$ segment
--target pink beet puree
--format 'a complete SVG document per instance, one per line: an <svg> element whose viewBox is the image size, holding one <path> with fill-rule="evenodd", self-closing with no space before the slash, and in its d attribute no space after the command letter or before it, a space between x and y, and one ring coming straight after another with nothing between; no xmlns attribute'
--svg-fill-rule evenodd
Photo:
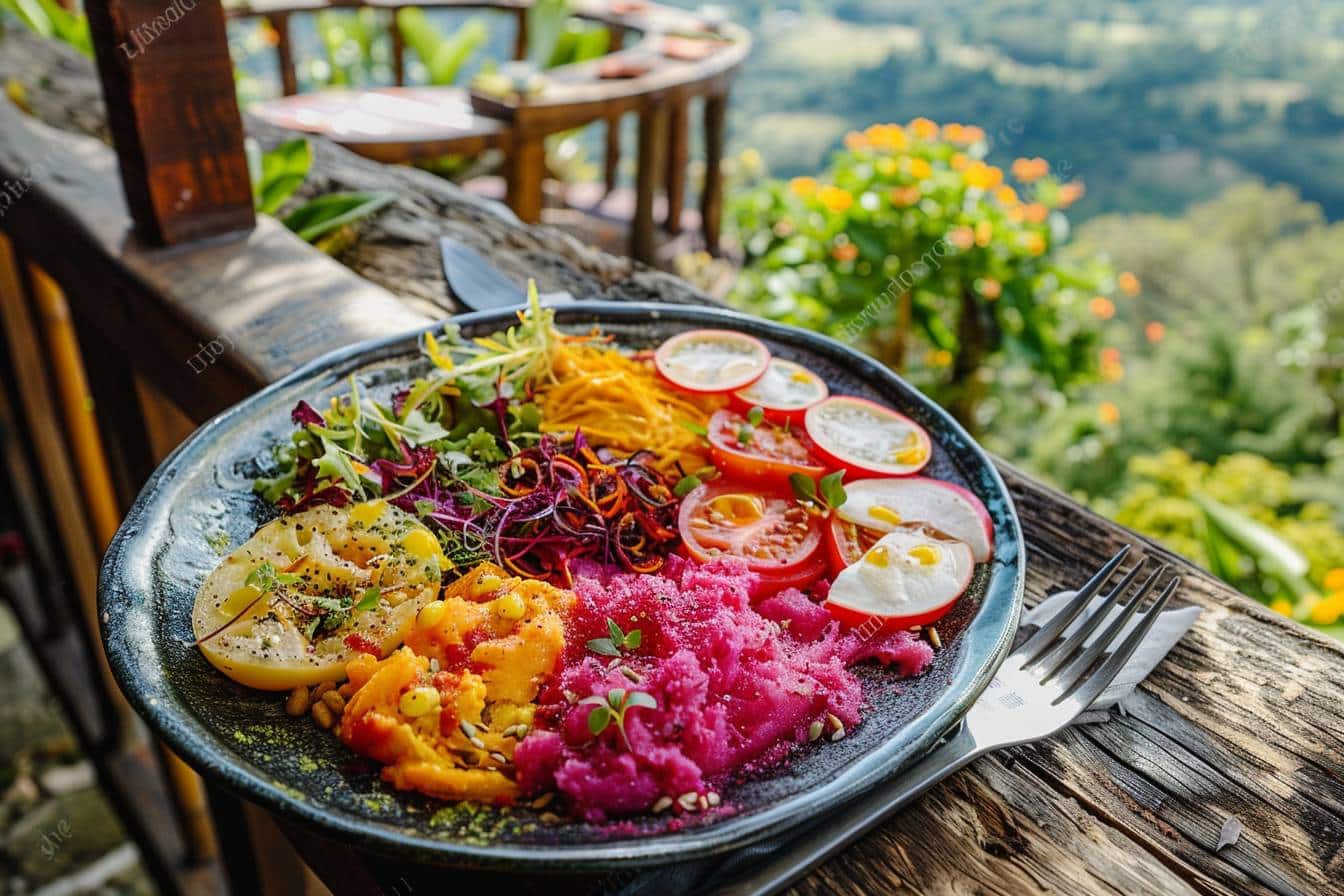
<svg viewBox="0 0 1344 896"><path fill-rule="evenodd" d="M580 816L592 821L648 810L659 797L710 791L709 780L736 770L763 766L783 760L793 744L806 740L810 724L832 712L849 728L860 722L861 684L847 666L870 657L895 666L904 676L920 674L932 660L932 648L904 630L866 642L853 633L843 633L824 608L793 588L751 605L756 578L741 560L723 558L704 565L673 556L660 574L636 575L589 566L577 570L574 589L579 598L567 632L567 645L561 671L541 693L533 732L520 742L513 756L519 785L527 792L555 789L566 795ZM627 712L624 728L628 746L613 723L595 739L586 722L592 706L574 702L618 688L647 692L658 708L634 707ZM641 678L637 684L587 648L588 640L607 637L609 617L626 632L639 629L643 642L623 662Z"/></svg>

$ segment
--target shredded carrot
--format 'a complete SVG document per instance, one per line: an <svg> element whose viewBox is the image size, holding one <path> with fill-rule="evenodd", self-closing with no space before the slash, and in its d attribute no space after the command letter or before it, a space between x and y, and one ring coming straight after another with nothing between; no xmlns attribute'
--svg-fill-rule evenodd
<svg viewBox="0 0 1344 896"><path fill-rule="evenodd" d="M724 404L722 398L690 395L676 391L659 378L650 360L630 357L615 349L568 341L556 347L552 365L553 380L537 387L536 400L543 414L542 432L571 432L580 428L592 443L628 453L647 448L658 456L653 466L662 473L672 473L679 461L682 471L692 473L709 463L707 441L693 430L704 428L710 414Z"/></svg>

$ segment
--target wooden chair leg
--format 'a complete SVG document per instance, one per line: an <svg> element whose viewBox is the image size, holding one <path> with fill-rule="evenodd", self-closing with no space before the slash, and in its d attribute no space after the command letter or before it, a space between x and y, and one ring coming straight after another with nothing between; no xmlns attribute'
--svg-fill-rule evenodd
<svg viewBox="0 0 1344 896"><path fill-rule="evenodd" d="M395 86L405 86L405 42L398 23L397 16L399 9L391 9L389 13L389 31L391 42L391 52Z"/></svg>
<svg viewBox="0 0 1344 896"><path fill-rule="evenodd" d="M621 155L621 132L622 116L613 116L606 119L605 124L604 185L604 196L610 195L618 186Z"/></svg>
<svg viewBox="0 0 1344 896"><path fill-rule="evenodd" d="M289 13L280 12L268 15L267 20L277 34L276 57L282 84L282 94L288 97L298 93L297 73L292 46Z"/></svg>
<svg viewBox="0 0 1344 896"><path fill-rule="evenodd" d="M723 208L723 191L722 168L725 139L725 125L728 97L725 93L706 97L704 103L704 124L706 153L704 185L701 197L702 227L707 251L714 256L720 255L720 242Z"/></svg>
<svg viewBox="0 0 1344 896"><path fill-rule="evenodd" d="M516 136L506 156L506 202L524 223L533 224L540 222L543 202L543 185L545 169L545 154L543 141L540 137Z"/></svg>
<svg viewBox="0 0 1344 896"><path fill-rule="evenodd" d="M683 97L671 100L668 110L669 125L666 172L667 211L665 218L665 230L672 236L680 235L682 228L682 216L685 200L686 183L689 160L689 100Z"/></svg>
<svg viewBox="0 0 1344 896"><path fill-rule="evenodd" d="M667 114L661 103L648 103L639 113L639 132L635 208L631 226L630 253L634 259L651 264L656 254L654 207L660 179L663 173Z"/></svg>

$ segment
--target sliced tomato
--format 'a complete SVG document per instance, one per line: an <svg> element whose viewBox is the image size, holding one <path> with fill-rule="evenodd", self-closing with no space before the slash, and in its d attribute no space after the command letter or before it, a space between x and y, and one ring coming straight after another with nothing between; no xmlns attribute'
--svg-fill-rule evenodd
<svg viewBox="0 0 1344 896"><path fill-rule="evenodd" d="M685 332L670 338L660 345L654 356L655 366L663 377L682 390L698 393L712 393L731 392L752 384L764 374L770 362L770 352L760 340L736 331L717 329L700 329Z"/></svg>
<svg viewBox="0 0 1344 896"><path fill-rule="evenodd" d="M850 396L832 396L809 408L804 416L804 427L821 459L837 468L873 476L902 476L917 473L929 462L932 453L930 437L923 428L907 417L889 408L866 399Z"/></svg>
<svg viewBox="0 0 1344 896"><path fill-rule="evenodd" d="M808 569L822 554L822 527L820 518L801 507L793 496L777 492L765 492L752 485L717 480L697 487L683 497L679 515L679 529L685 551L700 563L723 555L743 558L754 572L787 578Z"/></svg>
<svg viewBox="0 0 1344 896"><path fill-rule="evenodd" d="M788 492L790 474L801 474L815 479L825 474L825 468L814 459L810 450L810 444L800 432L767 423L752 427L745 415L729 409L722 409L713 414L707 426L714 465L730 480L758 483Z"/></svg>
<svg viewBox="0 0 1344 896"><path fill-rule="evenodd" d="M830 568L825 556L819 551L808 564L792 572L780 573L758 572L759 582L754 598L759 599L767 597L789 588L795 588L805 591L825 576Z"/></svg>
<svg viewBox="0 0 1344 896"><path fill-rule="evenodd" d="M733 393L731 400L734 407L745 412L753 407L761 407L767 420L777 423L801 423L806 409L826 398L830 392L828 386L819 376L800 364L778 358L772 358L763 376L754 383Z"/></svg>
<svg viewBox="0 0 1344 896"><path fill-rule="evenodd" d="M833 514L829 520L826 529L826 550L832 574L837 574L849 565L859 560L867 550L881 538L884 533L843 519Z"/></svg>

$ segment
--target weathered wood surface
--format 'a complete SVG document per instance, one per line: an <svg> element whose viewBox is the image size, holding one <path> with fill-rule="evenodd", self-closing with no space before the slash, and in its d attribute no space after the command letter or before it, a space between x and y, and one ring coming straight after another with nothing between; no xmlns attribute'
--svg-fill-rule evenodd
<svg viewBox="0 0 1344 896"><path fill-rule="evenodd" d="M987 757L934 790L899 818L827 865L796 889L801 893L1207 893L1344 893L1344 652L1339 645L1270 613L1178 559L1170 558L1185 573L1184 599L1205 608L1198 625L1119 713L1105 723L1076 729L1053 740ZM342 259L418 311L437 315L453 307L440 278L434 238L448 232L471 242L514 276L537 275L543 286L588 294L703 301L703 296L676 279L597 252L546 228L523 229L502 212L426 175L381 168L319 143L317 172L321 187L401 189L403 197L393 212L370 225L361 244ZM1071 585L1120 545L1142 540L1005 466L1030 547L1028 599ZM99 133L87 66L19 40L25 61L15 67L12 37L0 46L0 78L17 73L29 86L37 112L52 123L85 133ZM293 332L260 325L237 347L239 376L259 384L276 373ZM359 335L360 321L343 315L323 323L324 340ZM1236 844L1215 850L1222 823L1232 815L1246 828ZM16 164L8 119L0 128L0 169ZM196 388L224 399L211 375L202 374ZM289 276L297 300L306 284ZM79 183L78 170L52 175ZM188 323L212 320L208 308ZM51 77L49 89L38 88L43 73Z"/></svg>

